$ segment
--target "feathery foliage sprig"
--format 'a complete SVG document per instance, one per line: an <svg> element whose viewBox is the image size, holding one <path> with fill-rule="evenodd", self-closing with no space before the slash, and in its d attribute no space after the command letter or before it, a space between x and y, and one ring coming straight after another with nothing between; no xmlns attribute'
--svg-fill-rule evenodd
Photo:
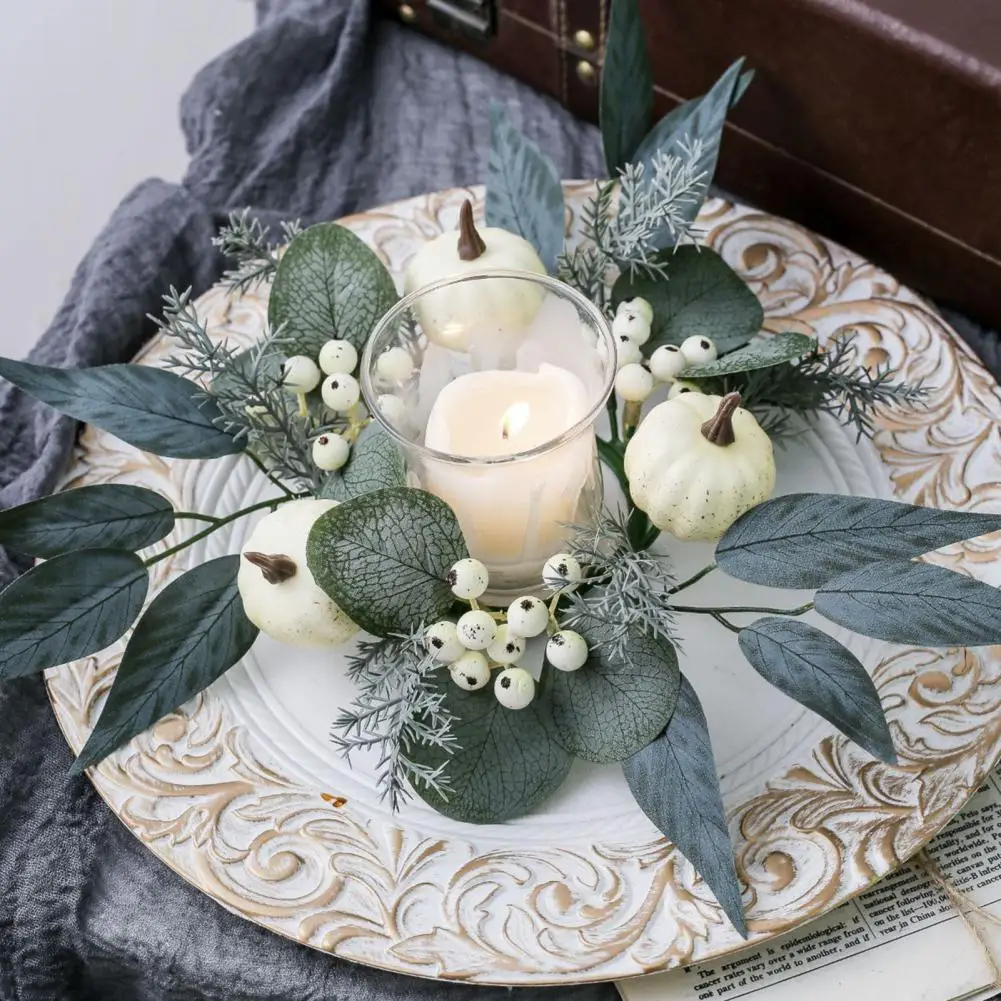
<svg viewBox="0 0 1001 1001"><path fill-rule="evenodd" d="M243 293L272 278L278 266L278 245L269 242L270 228L264 225L246 209L231 213L227 224L221 227L212 243L227 257L235 261L238 266L224 274L223 281L231 292ZM288 243L302 231L300 222L281 222L282 243Z"/></svg>

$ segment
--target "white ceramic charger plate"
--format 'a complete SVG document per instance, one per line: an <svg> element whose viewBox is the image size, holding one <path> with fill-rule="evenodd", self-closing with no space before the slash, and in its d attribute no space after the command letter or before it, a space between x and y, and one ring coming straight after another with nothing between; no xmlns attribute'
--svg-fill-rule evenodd
<svg viewBox="0 0 1001 1001"><path fill-rule="evenodd" d="M262 635L246 658L204 693L92 770L91 779L112 810L166 864L229 910L293 939L355 961L409 974L511 985L577 982L625 977L721 956L744 946L706 887L635 806L618 767L576 764L565 786L538 813L503 825L476 827L453 822L414 802L394 817L379 800L364 759L350 771L327 741L330 723L349 694L340 652L309 653L279 646ZM991 769L1001 749L1001 648L938 651L896 647L851 636L849 644L872 671L890 719L901 767L879 764L812 714L765 684L742 659L733 636L703 617L686 616L682 665L707 711L752 935L757 941L815 917L857 893L912 855L952 817ZM828 419L778 452L779 489L851 492L949 508L1001 511L1001 457L998 440L1001 394L995 382L928 304L874 266L786 221L718 200L707 203L700 220L708 243L745 277L765 305L768 331L802 330L822 339L856 330L865 364L891 363L907 380L924 379L932 389L928 409L884 417L871 444ZM224 514L267 496L269 485L245 458L181 462L145 455L107 434L86 429L65 487L113 481L155 488L181 509ZM421 242L455 226L462 199L470 195L482 211L481 189L417 197L343 220L375 248L397 277ZM99 713L124 648L121 643L105 653L47 672L51 701L70 746L79 751ZM197 304L214 334L247 344L261 334L266 315L266 291L234 300L217 287ZM255 520L248 517L153 568L153 592L192 565L239 549ZM716 603L800 604L802 596L739 584L716 572L689 593ZM935 554L935 561L1001 584L997 536ZM679 578L709 562L711 546L672 545ZM592 186L567 185L572 224ZM160 365L167 346L157 338L136 361Z"/></svg>

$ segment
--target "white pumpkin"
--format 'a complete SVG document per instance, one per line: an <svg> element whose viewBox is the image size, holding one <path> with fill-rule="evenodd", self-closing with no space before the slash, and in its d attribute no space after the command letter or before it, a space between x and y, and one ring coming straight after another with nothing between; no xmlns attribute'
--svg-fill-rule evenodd
<svg viewBox="0 0 1001 1001"><path fill-rule="evenodd" d="M725 397L686 392L653 408L640 425L625 451L625 469L633 502L658 528L684 540L718 540L740 515L766 500L774 489L776 472L772 443L751 413L739 407L740 395L734 392Z"/></svg>
<svg viewBox="0 0 1001 1001"><path fill-rule="evenodd" d="M310 530L318 517L338 504L332 500L300 499L285 503L258 523L243 547L237 583L247 617L263 632L275 639L294 646L316 648L335 646L345 642L358 631L358 627L316 584L307 566L306 546Z"/></svg>
<svg viewBox="0 0 1001 1001"><path fill-rule="evenodd" d="M514 278L460 283L428 294L414 306L418 319L430 341L451 350L468 351L477 339L501 336L514 348L520 342L544 300L545 290L537 283ZM461 209L459 230L443 234L423 246L412 259L405 272L405 292L409 293L443 279L492 270L514 270L546 275L547 269L531 244L523 238L501 228L489 227L478 230L474 226L471 202L466 199Z"/></svg>

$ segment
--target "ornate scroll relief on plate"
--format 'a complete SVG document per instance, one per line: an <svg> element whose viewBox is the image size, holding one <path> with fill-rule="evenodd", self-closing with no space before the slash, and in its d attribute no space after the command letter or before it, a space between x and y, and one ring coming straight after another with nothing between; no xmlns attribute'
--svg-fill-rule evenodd
<svg viewBox="0 0 1001 1001"><path fill-rule="evenodd" d="M409 974L517 985L615 979L720 956L745 946L691 867L640 813L617 767L578 765L560 792L538 813L508 824L480 827L457 824L414 802L394 817L379 800L363 758L350 771L326 740L330 724L348 691L339 654L292 651L261 637L246 658L206 692L102 763L90 777L112 810L164 862L226 908L290 938L359 962ZM732 634L700 622L683 636L686 671L707 711L753 938L776 935L839 904L897 866L937 832L984 779L1001 751L1001 648L943 651L896 647L844 634L843 639L872 671L890 719L901 767L883 766L759 678L740 656ZM937 507L1001 510L1001 457L993 428L1001 417L1001 390L928 304L872 265L786 221L718 200L707 203L700 219L708 243L745 277L765 305L767 330L814 332L822 341L857 330L867 365L890 364L933 388L927 408L882 421L872 444L827 419L778 450L779 491L820 490L884 496ZM208 462L167 460L143 454L108 435L87 428L65 486L104 482L138 483L164 493L178 509L226 512L265 497L269 484L240 456ZM419 197L346 219L399 276L420 242L455 226L461 201L478 188ZM70 746L79 751L98 714L124 648L119 646L47 673L51 701ZM199 309L216 335L248 343L260 334L266 317L266 290L233 300L217 287L199 299ZM188 566L239 549L254 522L246 518L154 568L154 591ZM933 559L1001 584L997 538L938 552ZM707 547L687 543L672 552L681 577L707 563ZM713 582L715 598L753 598L753 585ZM168 346L156 339L137 361L157 366ZM569 202L577 213L591 186L571 183Z"/></svg>

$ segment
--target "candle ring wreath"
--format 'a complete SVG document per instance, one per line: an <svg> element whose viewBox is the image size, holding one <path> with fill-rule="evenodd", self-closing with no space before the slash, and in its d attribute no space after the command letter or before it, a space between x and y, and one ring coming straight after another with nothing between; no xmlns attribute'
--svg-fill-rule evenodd
<svg viewBox="0 0 1001 1001"><path fill-rule="evenodd" d="M249 351L210 337L186 293L170 290L156 324L178 347L166 370L122 364L69 371L0 358L0 375L46 404L156 455L204 460L243 452L272 483L273 497L228 515L175 511L160 494L131 484L85 486L0 512L0 545L41 561L0 594L0 679L21 677L98 652L131 632L117 675L74 771L89 768L198 693L245 655L260 631L294 646L354 645L347 662L358 696L332 719L332 741L339 754L375 753L380 790L394 808L412 794L459 822L493 824L532 811L560 787L574 760L620 763L639 807L694 865L740 933L748 933L704 712L683 671L675 623L686 614L735 633L749 667L891 767L897 758L875 685L858 659L831 635L801 619L809 611L864 636L927 647L1001 643L1001 595L986 583L915 559L933 550L1001 529L1001 516L918 507L884 500L819 493L771 497L775 482L773 443L826 414L870 437L880 409L922 406L923 389L859 364L849 335L823 347L803 333L762 334L763 309L742 279L698 239L695 223L715 170L725 117L752 80L738 60L705 95L682 104L652 126L652 76L635 0L614 0L599 101L608 174L584 207L580 237L566 240L563 190L554 164L495 107L483 227L464 204L459 229L425 244L408 267L403 301L382 261L356 236L335 223L284 225L277 244L249 212L233 215L214 242L236 265L224 278L233 294L270 284L268 331ZM424 449L439 431L462 460L514 455L529 441L544 488L574 465L551 449L581 416L578 377L552 363L515 373L511 360L543 304L539 283L585 302L578 345L604 375L608 428L568 443L621 487L620 503L577 504L593 488L578 480L569 504L524 501L521 480L504 490L502 463L487 501L476 502L475 461L433 473L409 462L407 442ZM265 511L242 551L189 569L147 603L149 566L243 516ZM717 607L686 601L685 590L712 572L771 587L814 590L800 607ZM432 353L476 362L437 395L432 413L415 428L412 404ZM717 540L714 561L685 581L671 574L673 540ZM519 548L534 531L514 590L494 579L497 546ZM189 521L189 538L152 556L140 552ZM387 347L372 334L392 313L399 337ZM737 613L760 613L748 626L734 623Z"/></svg>

